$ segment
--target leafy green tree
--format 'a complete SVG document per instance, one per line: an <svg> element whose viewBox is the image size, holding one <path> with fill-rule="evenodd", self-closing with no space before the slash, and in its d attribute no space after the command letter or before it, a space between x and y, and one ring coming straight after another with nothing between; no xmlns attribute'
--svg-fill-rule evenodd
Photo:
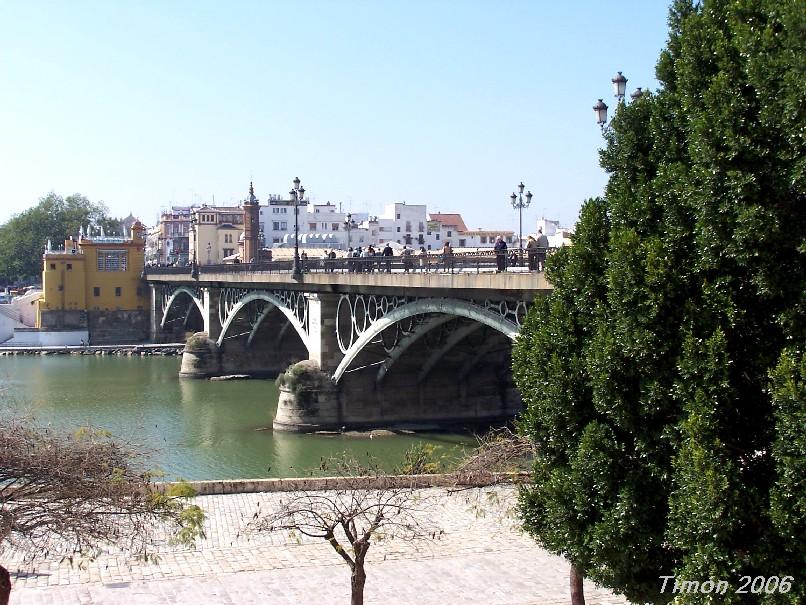
<svg viewBox="0 0 806 605"><path fill-rule="evenodd" d="M604 199L588 201L583 208L573 246L551 259L548 270L556 290L532 311L514 351L515 378L527 405L520 426L538 445L534 485L522 491L521 506L527 529L550 550L565 555L580 572L639 601L703 600L703 594L659 594L662 574L695 581L724 578L733 588L719 602L800 602L806 594L801 570L805 569L803 460L805 455L802 351L806 346L806 180L806 135L803 100L806 96L806 8L801 1L715 0L695 4L679 0L671 8L669 39L656 68L661 90L617 109L600 160L610 176ZM788 594L733 594L741 575L796 576Z"/></svg>
<svg viewBox="0 0 806 605"><path fill-rule="evenodd" d="M108 216L108 210L104 204L91 202L84 195L74 194L64 198L52 192L40 199L37 205L15 216L0 227L0 278L8 282L35 280L42 272L42 254L49 238L56 247L71 235L77 235L80 227L91 224L104 227L107 233L120 232L121 222Z"/></svg>

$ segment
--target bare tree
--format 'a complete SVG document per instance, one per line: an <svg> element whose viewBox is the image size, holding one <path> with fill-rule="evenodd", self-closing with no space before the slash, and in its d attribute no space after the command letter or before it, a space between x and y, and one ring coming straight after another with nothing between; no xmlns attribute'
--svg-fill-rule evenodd
<svg viewBox="0 0 806 605"><path fill-rule="evenodd" d="M534 454L534 444L526 438L519 435L505 427L488 432L479 438L477 447L461 460L452 474L454 485L458 488L504 484L516 484L529 477Z"/></svg>
<svg viewBox="0 0 806 605"><path fill-rule="evenodd" d="M351 605L362 605L366 579L365 562L367 554L373 540L394 538L408 540L434 538L438 531L429 521L427 512L433 502L426 490L418 489L416 476L385 476L375 462L363 464L345 455L322 463L322 469L332 471L335 476L333 481L334 489L323 491L303 491L291 492L281 499L277 508L268 514L256 513L248 528L252 531L289 531L327 541L351 569Z"/></svg>
<svg viewBox="0 0 806 605"><path fill-rule="evenodd" d="M47 429L39 429L22 420L0 417L0 553L11 548L27 560L56 555L69 558L96 553L102 544L111 544L144 558L154 557L151 546L164 542L191 544L203 535L204 512L197 506L188 506L182 498L194 495L189 486L163 490L153 483L151 474L137 466L142 460L142 455L102 432L84 428L73 434L59 434ZM0 603L7 602L10 585L7 571L0 565Z"/></svg>

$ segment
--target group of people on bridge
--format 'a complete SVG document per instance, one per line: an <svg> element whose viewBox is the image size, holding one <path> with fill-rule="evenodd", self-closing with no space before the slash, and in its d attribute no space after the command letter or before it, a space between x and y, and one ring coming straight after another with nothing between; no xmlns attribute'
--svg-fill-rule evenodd
<svg viewBox="0 0 806 605"><path fill-rule="evenodd" d="M542 233L542 229L539 229L537 238L531 235L528 236L526 246L528 265L528 271L544 271L546 258L549 246L549 242L547 236ZM502 272L506 271L508 266L514 267L520 264L519 250L514 249L507 255L507 244L501 236L497 236L494 247L496 258L497 272Z"/></svg>

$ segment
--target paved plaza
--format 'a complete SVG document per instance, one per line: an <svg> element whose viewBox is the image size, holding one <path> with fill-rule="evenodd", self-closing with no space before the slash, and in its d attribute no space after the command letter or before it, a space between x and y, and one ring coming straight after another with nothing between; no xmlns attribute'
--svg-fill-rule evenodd
<svg viewBox="0 0 806 605"><path fill-rule="evenodd" d="M208 514L207 537L193 550L163 550L158 563L142 563L112 553L78 566L52 560L24 566L13 560L7 561L13 580L11 605L56 604L252 604L302 604L349 603L349 568L329 545L280 533L246 534L243 530L257 509L270 510L282 493L202 496L194 499ZM366 604L413 603L428 605L471 604L498 605L551 605L568 603L568 564L537 547L529 537L517 531L511 512L515 492L510 488L465 491L451 494L433 487L428 493L437 499L428 516L443 533L434 538L414 543L392 540L372 545L367 560ZM586 598L588 605L626 604L626 600L586 582Z"/></svg>

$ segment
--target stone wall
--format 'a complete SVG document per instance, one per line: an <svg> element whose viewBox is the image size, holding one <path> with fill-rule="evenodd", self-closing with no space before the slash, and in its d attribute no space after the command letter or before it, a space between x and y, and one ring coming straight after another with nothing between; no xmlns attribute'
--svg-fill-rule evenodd
<svg viewBox="0 0 806 605"><path fill-rule="evenodd" d="M117 344L147 342L149 338L150 327L148 310L119 310L117 311L87 311L87 321L91 344Z"/></svg>
<svg viewBox="0 0 806 605"><path fill-rule="evenodd" d="M88 321L87 312L83 310L42 310L40 316L40 328L45 329L54 329L61 330L65 329L80 330L88 330Z"/></svg>

